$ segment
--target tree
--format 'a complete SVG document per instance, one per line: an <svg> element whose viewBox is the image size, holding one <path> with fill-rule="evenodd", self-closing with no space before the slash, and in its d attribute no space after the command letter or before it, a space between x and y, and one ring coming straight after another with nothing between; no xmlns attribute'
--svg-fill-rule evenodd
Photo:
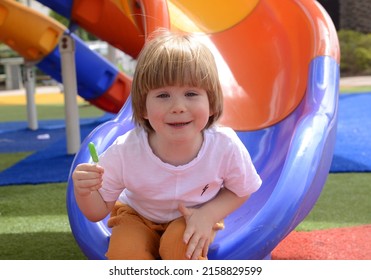
<svg viewBox="0 0 371 280"><path fill-rule="evenodd" d="M364 33L371 33L371 22L370 18L371 4L371 0L340 0L340 25L341 29L347 29L356 31Z"/></svg>

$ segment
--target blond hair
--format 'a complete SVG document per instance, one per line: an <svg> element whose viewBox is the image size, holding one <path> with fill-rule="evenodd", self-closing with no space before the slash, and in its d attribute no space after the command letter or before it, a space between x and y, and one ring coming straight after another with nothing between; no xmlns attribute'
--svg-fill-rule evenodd
<svg viewBox="0 0 371 280"><path fill-rule="evenodd" d="M134 122L143 127L148 131L154 131L149 122L144 117L146 113L146 99L149 91L157 88L169 86L186 86L195 87L203 89L207 92L210 108L212 113L206 126L208 128L220 118L223 110L223 96L218 74L217 68L214 57L208 47L199 41L194 35L181 33L176 33L165 30L156 30L151 36L142 50L138 58L136 69L134 74L131 92Z"/></svg>

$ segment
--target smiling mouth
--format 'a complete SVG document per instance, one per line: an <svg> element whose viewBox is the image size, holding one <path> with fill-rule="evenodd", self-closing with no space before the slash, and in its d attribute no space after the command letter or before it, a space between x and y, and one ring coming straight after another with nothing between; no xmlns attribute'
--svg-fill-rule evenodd
<svg viewBox="0 0 371 280"><path fill-rule="evenodd" d="M168 125L175 127L182 127L187 125L191 123L192 122L181 122L177 123L168 123Z"/></svg>

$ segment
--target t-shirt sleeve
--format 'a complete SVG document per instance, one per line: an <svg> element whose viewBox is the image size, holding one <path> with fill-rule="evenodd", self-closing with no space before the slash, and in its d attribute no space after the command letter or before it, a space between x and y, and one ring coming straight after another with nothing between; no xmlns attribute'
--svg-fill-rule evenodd
<svg viewBox="0 0 371 280"><path fill-rule="evenodd" d="M231 151L229 153L229 157L227 161L226 176L225 174L224 187L225 187L240 197L250 195L255 192L261 187L262 181L253 163L250 155L244 144L240 140L236 134L236 137L232 137L232 143L230 146Z"/></svg>

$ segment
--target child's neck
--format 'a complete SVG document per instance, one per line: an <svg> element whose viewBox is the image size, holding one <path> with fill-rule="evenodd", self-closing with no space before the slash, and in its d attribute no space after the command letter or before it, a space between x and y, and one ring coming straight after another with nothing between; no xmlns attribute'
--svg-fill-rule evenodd
<svg viewBox="0 0 371 280"><path fill-rule="evenodd" d="M162 139L155 133L150 133L148 137L149 144L154 154L164 162L176 166L184 165L190 162L195 158L196 158L201 148L203 141L203 135L201 132L197 138L190 141L166 141Z"/></svg>

